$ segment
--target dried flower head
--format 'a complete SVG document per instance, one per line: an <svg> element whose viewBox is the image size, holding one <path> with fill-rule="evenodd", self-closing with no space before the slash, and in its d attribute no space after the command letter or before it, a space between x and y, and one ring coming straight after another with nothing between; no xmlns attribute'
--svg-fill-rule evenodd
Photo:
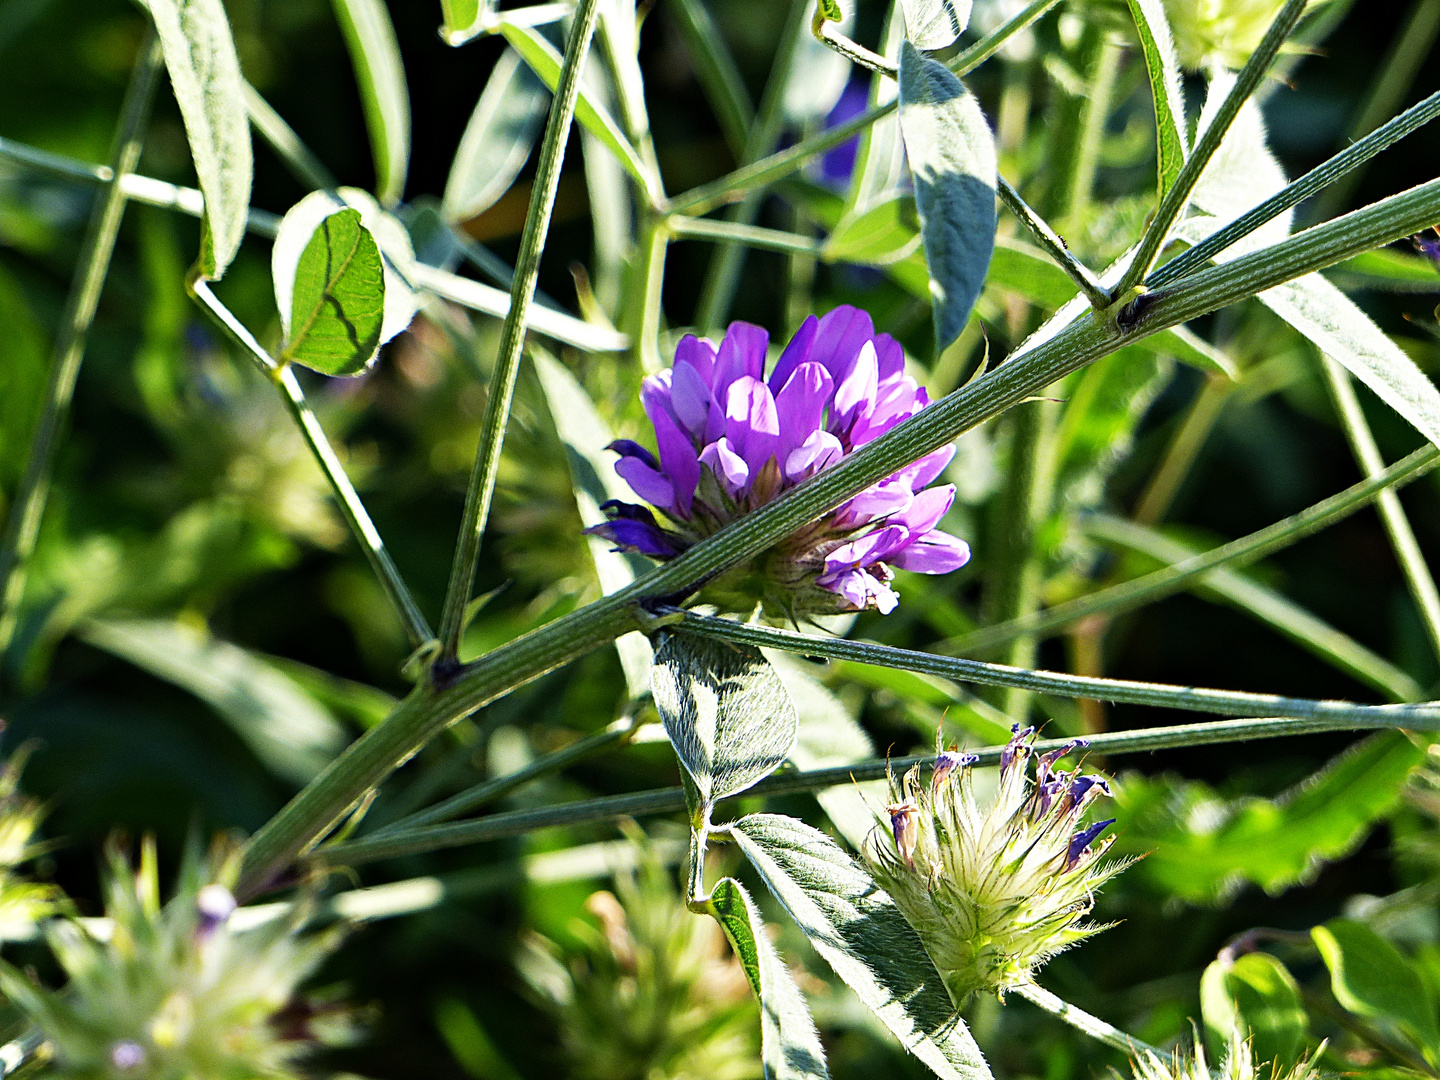
<svg viewBox="0 0 1440 1080"><path fill-rule="evenodd" d="M733 322L720 345L688 335L678 345L673 367L645 380L641 397L656 434L658 458L636 442L620 439L610 447L621 455L616 470L650 507L614 502L606 505L611 520L590 530L624 548L664 561L836 463L928 405L927 392L905 373L903 348L887 334L876 334L868 313L845 305L820 318L808 317L766 377L768 333L748 323ZM894 567L931 574L953 571L969 560L968 544L935 528L954 500L953 484L925 490L951 460L955 449L946 445L855 496L822 519L710 584L704 597L722 608L750 613L759 602L773 618L874 608L889 613L899 599L890 587Z"/></svg>
<svg viewBox="0 0 1440 1080"><path fill-rule="evenodd" d="M299 907L290 916L242 929L234 926L235 901L230 889L239 866L239 848L224 841L205 859L195 847L187 854L173 899L161 907L154 845L146 843L138 871L115 845L110 848L105 907L111 930L100 936L73 919L56 920L46 927L47 941L70 982L53 991L0 962L0 988L47 1040L51 1075L78 1078L133 1077L149 1080L187 1080L192 1077L289 1079L300 1057L320 1044L346 1041L354 1029L348 1012L333 1004L296 999L297 988L338 944L339 930L302 934L299 923L309 912Z"/></svg>
<svg viewBox="0 0 1440 1080"><path fill-rule="evenodd" d="M898 783L891 777L892 801L862 850L875 875L917 933L958 1009L978 990L999 993L1030 981L1035 970L1052 956L1104 927L1084 924L1097 887L1124 868L1124 861L1100 861L1112 840L1095 841L1112 821L1081 823L1095 797L1110 791L1100 776L1056 770L1059 760L1085 745L1081 740L1043 755L1033 755L1034 731L1016 729L1003 754L995 802L982 808L975 796L972 773L976 757L954 752L939 753L928 786L913 769ZM1036 761L1033 781L1028 763L1032 755Z"/></svg>
<svg viewBox="0 0 1440 1080"><path fill-rule="evenodd" d="M1314 1064L1320 1052L1300 1060L1287 1070L1255 1062L1251 1043L1247 1040L1231 1039L1221 1066L1213 1071L1207 1063L1202 1045L1197 1042L1191 1052L1178 1051L1169 1056L1162 1056L1151 1051L1143 1051L1132 1063L1134 1080L1316 1080L1319 1074Z"/></svg>

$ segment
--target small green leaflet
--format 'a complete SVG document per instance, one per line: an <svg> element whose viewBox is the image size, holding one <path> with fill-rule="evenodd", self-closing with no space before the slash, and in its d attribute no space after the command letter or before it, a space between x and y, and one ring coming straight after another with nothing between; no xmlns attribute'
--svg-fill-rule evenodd
<svg viewBox="0 0 1440 1080"><path fill-rule="evenodd" d="M918 938L893 902L859 863L847 856L828 836L797 820L772 814L753 814L732 824L729 834L809 941L862 1001L908 1049L943 1080L991 1080L990 1070Z"/></svg>
<svg viewBox="0 0 1440 1080"><path fill-rule="evenodd" d="M900 0L907 38L917 49L928 52L944 50L955 44L968 25L971 13L972 0Z"/></svg>
<svg viewBox="0 0 1440 1080"><path fill-rule="evenodd" d="M994 247L996 224L996 155L993 137L977 102L948 68L938 61L924 57L909 41L902 44L899 75L901 130L914 179L932 299L937 356L959 336L982 289Z"/></svg>
<svg viewBox="0 0 1440 1080"><path fill-rule="evenodd" d="M710 913L720 923L761 1005L762 1057L766 1080L828 1080L824 1051L802 993L767 936L759 913L744 887L728 877L718 882L707 904Z"/></svg>
<svg viewBox="0 0 1440 1080"><path fill-rule="evenodd" d="M149 0L149 7L156 26L166 64L184 124L204 202L202 246L199 270L209 280L219 279L233 259L246 231L253 169L252 148L241 73L222 0Z"/></svg>
<svg viewBox="0 0 1440 1080"><path fill-rule="evenodd" d="M398 42L383 0L333 0L334 9L344 35L358 82L375 164L377 197L386 206L394 206L403 195L409 163L411 131L410 103Z"/></svg>
<svg viewBox="0 0 1440 1080"><path fill-rule="evenodd" d="M1278 1076L1290 1069L1304 1052L1308 1030L1308 1017L1302 1002L1300 989L1284 964L1269 954L1259 952L1211 962L1201 979L1201 1005L1209 1047L1218 1060L1232 1043L1250 1040L1257 1065L1274 1063Z"/></svg>
<svg viewBox="0 0 1440 1080"><path fill-rule="evenodd" d="M532 151L547 114L550 92L514 49L507 49L499 58L471 116L461 140L449 174L441 210L446 222L457 223L478 216L509 190Z"/></svg>
<svg viewBox="0 0 1440 1080"><path fill-rule="evenodd" d="M820 22L841 22L844 18L844 14L838 0L817 0L816 25L817 35Z"/></svg>
<svg viewBox="0 0 1440 1080"><path fill-rule="evenodd" d="M329 375L354 375L363 372L375 358L379 346L384 313L384 272L379 248L354 208L346 208L327 216L313 232L296 265L286 327L286 342L281 358Z"/></svg>
<svg viewBox="0 0 1440 1080"><path fill-rule="evenodd" d="M450 44L459 44L473 35L475 27L482 13L488 11L489 5L487 0L440 0L444 23L441 32L442 37Z"/></svg>
<svg viewBox="0 0 1440 1080"><path fill-rule="evenodd" d="M875 265L883 265L905 258L917 248L920 240L914 200L909 194L895 193L877 203L848 214L837 224L822 249L821 256L825 261L839 261Z"/></svg>
<svg viewBox="0 0 1440 1080"><path fill-rule="evenodd" d="M1436 1018L1436 1004L1418 970L1389 942L1361 923L1346 919L1337 919L1312 929L1311 935L1331 975L1331 988L1337 1001L1350 1012L1369 1019L1381 1019L1397 1026L1421 1049L1432 1064L1440 1060L1440 1030Z"/></svg>
<svg viewBox="0 0 1440 1080"><path fill-rule="evenodd" d="M1188 150L1185 132L1185 107L1180 85L1179 67L1171 32L1160 0L1128 0L1141 43L1152 92L1156 120L1159 193L1162 198L1173 186L1183 167Z"/></svg>
<svg viewBox="0 0 1440 1080"><path fill-rule="evenodd" d="M746 789L784 763L794 743L798 725L797 714L780 679L767 660L753 648L669 633L658 648L652 673L652 694L670 740L695 789L703 808Z"/></svg>

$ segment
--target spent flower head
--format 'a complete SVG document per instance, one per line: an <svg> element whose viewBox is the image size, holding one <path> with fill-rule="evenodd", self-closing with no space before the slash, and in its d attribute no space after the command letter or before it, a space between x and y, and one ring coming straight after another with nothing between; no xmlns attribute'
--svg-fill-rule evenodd
<svg viewBox="0 0 1440 1080"><path fill-rule="evenodd" d="M195 846L187 853L172 900L161 906L154 844L146 843L138 871L114 844L109 851L105 909L112 930L100 936L74 919L55 920L46 927L47 942L70 982L54 991L0 961L0 988L45 1038L51 1059L48 1074L62 1077L185 1080L194 1077L282 1080L295 1076L297 1060L320 1044L346 1042L354 1029L349 1012L334 1004L297 997L297 988L339 943L339 930L302 934L299 923L309 912L299 904L291 915L244 929L233 926L236 904L230 889L239 868L239 846L221 841L206 859Z"/></svg>
<svg viewBox="0 0 1440 1080"><path fill-rule="evenodd" d="M1148 1050L1140 1053L1132 1063L1134 1080L1317 1080L1319 1074L1314 1063L1324 1048L1310 1056L1301 1059L1288 1068L1255 1062L1251 1041L1231 1037L1219 1069L1212 1069L1207 1063L1203 1047L1198 1041L1191 1052L1177 1051L1167 1057Z"/></svg>
<svg viewBox="0 0 1440 1080"><path fill-rule="evenodd" d="M768 333L755 325L733 322L720 345L687 335L677 348L673 367L645 380L641 399L655 430L659 458L634 441L619 440L610 447L621 455L615 469L649 506L612 502L605 506L611 520L590 530L623 548L665 561L856 451L929 404L926 391L904 372L904 350L888 334L876 334L868 313L843 305L820 318L808 317L766 377ZM934 574L952 571L969 560L968 544L935 528L954 500L953 484L927 489L953 457L954 447L944 446L867 489L819 520L709 584L703 598L721 608L749 613L760 603L770 617L789 617L875 608L888 614L899 600L890 585L895 568Z"/></svg>
<svg viewBox="0 0 1440 1080"><path fill-rule="evenodd" d="M1125 867L1123 860L1101 861L1113 838L1096 841L1113 820L1082 823L1094 798L1110 791L1102 776L1055 769L1060 759L1085 745L1081 740L1045 754L1033 754L1034 730L1016 728L1001 758L998 785L993 802L982 806L973 788L974 755L940 752L927 785L913 768L899 783L891 776L891 802L862 849L876 876L919 937L958 1009L978 991L1000 993L1031 981L1034 971L1055 954L1105 927L1085 924L1096 888ZM1034 779L1028 764L1035 757Z"/></svg>

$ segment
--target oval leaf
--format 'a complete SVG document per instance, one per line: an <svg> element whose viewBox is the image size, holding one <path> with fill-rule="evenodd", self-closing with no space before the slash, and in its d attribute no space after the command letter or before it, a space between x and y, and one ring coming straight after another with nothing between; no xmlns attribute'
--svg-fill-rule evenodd
<svg viewBox="0 0 1440 1080"><path fill-rule="evenodd" d="M838 223L822 249L822 256L825 260L884 265L907 257L919 244L919 224L913 199L905 194L897 193L863 210L849 214Z"/></svg>
<svg viewBox="0 0 1440 1080"><path fill-rule="evenodd" d="M1232 1044L1250 1039L1256 1064L1274 1063L1277 1076L1286 1073L1304 1052L1308 1029L1308 1017L1302 1003L1300 989L1285 965L1267 953L1250 953L1229 962L1218 960L1209 965L1201 980L1201 1007L1207 1034L1217 1058Z"/></svg>
<svg viewBox="0 0 1440 1080"><path fill-rule="evenodd" d="M756 813L731 825L731 836L800 929L841 978L904 1045L943 1080L990 1080L991 1072L916 935L888 895L878 887L867 871L822 833L792 818Z"/></svg>
<svg viewBox="0 0 1440 1080"><path fill-rule="evenodd" d="M908 41L902 44L899 76L901 130L914 180L933 305L937 355L956 341L981 290L993 251L996 226L996 156L993 136L976 100L941 62L926 58Z"/></svg>
<svg viewBox="0 0 1440 1080"><path fill-rule="evenodd" d="M296 265L288 312L286 344L281 357L329 375L352 375L361 373L371 364L379 347L384 313L384 273L378 245L365 227L357 210L348 207L325 217L311 235ZM288 309L282 300L282 314Z"/></svg>
<svg viewBox="0 0 1440 1080"><path fill-rule="evenodd" d="M666 635L657 652L651 681L655 703L677 754L705 807L746 789L778 767L787 758L796 737L798 718L782 682L767 660L752 648L674 634Z"/></svg>
<svg viewBox="0 0 1440 1080"><path fill-rule="evenodd" d="M1403 1030L1432 1057L1440 1047L1440 1029L1437 1025L1435 1005L1420 974L1392 944L1361 923L1346 919L1337 919L1312 929L1311 934L1331 976L1332 993L1343 1007L1359 1016L1389 1021Z"/></svg>
<svg viewBox="0 0 1440 1080"><path fill-rule="evenodd" d="M211 280L221 277L234 257L245 234L253 171L252 149L242 79L235 48L221 0L150 0L149 5L184 124L205 206L200 272Z"/></svg>
<svg viewBox="0 0 1440 1080"><path fill-rule="evenodd" d="M803 995L768 937L759 914L746 890L735 880L727 878L718 882L707 904L711 914L720 923L761 1004L762 1059L766 1080L815 1080L828 1077L824 1052Z"/></svg>
<svg viewBox="0 0 1440 1080"><path fill-rule="evenodd" d="M382 0L333 0L335 12L343 32L357 78L375 165L376 193L383 204L393 206L403 196L410 152L411 122L409 97L398 42L387 10Z"/></svg>
<svg viewBox="0 0 1440 1080"><path fill-rule="evenodd" d="M478 0L440 0L444 23L441 34L450 44L458 44L473 36L482 13L488 11L489 5Z"/></svg>
<svg viewBox="0 0 1440 1080"><path fill-rule="evenodd" d="M934 51L947 49L957 41L968 25L972 6L971 0L901 0L907 39L919 50Z"/></svg>
<svg viewBox="0 0 1440 1080"><path fill-rule="evenodd" d="M1139 36L1152 91L1157 133L1157 150L1160 196L1164 196L1174 184L1180 173L1188 153L1185 131L1185 108L1180 86L1180 73L1171 31L1160 0L1128 0Z"/></svg>
<svg viewBox="0 0 1440 1080"><path fill-rule="evenodd" d="M448 222L459 223L479 215L509 190L533 150L548 109L550 95L547 88L512 48L505 51L497 62L466 127L451 168L442 203L442 213Z"/></svg>

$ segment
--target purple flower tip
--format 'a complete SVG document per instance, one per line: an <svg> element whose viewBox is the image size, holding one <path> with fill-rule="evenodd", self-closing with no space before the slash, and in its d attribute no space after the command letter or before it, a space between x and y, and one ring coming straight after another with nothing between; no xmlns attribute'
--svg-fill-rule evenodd
<svg viewBox="0 0 1440 1080"><path fill-rule="evenodd" d="M931 780L932 788L937 788L949 779L956 770L976 764L979 760L978 755L956 751L943 751L937 754Z"/></svg>
<svg viewBox="0 0 1440 1080"><path fill-rule="evenodd" d="M128 1040L118 1042L112 1047L110 1055L112 1066L117 1070L123 1072L133 1071L144 1064L147 1056L143 1048L138 1043Z"/></svg>
<svg viewBox="0 0 1440 1080"><path fill-rule="evenodd" d="M217 884L209 884L200 889L196 897L196 906L199 916L198 932L202 936L207 936L226 923L238 906L235 897L225 886Z"/></svg>
<svg viewBox="0 0 1440 1080"><path fill-rule="evenodd" d="M1069 844L1065 869L1069 870L1073 868L1087 852L1090 844L1101 832L1114 823L1116 819L1108 819L1090 825L1073 836Z"/></svg>
<svg viewBox="0 0 1440 1080"><path fill-rule="evenodd" d="M891 820L892 830L897 850L907 865L913 867L914 853L918 842L919 820L919 808L913 803L907 802L886 808Z"/></svg>

